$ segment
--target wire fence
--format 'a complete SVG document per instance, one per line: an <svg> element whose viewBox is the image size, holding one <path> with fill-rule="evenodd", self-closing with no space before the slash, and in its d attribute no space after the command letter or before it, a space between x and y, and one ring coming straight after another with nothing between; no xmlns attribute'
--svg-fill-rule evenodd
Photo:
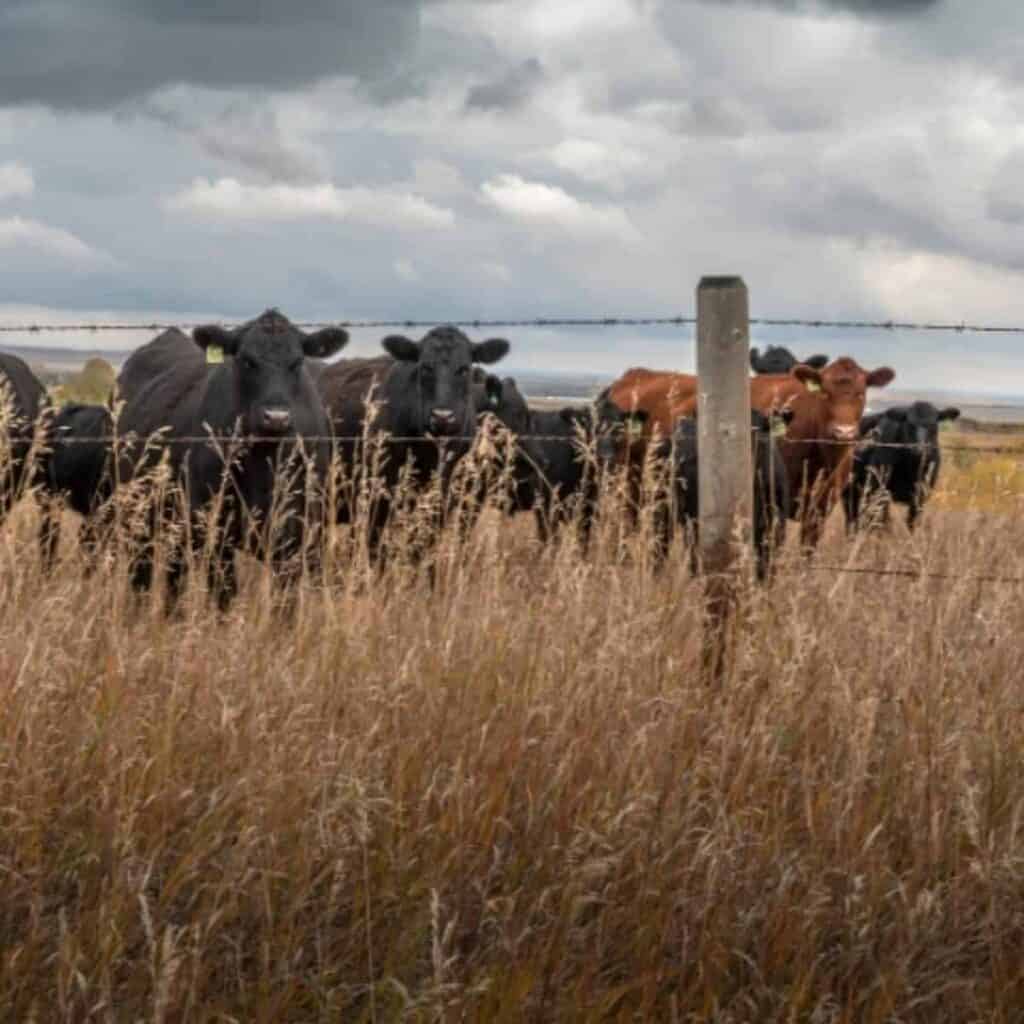
<svg viewBox="0 0 1024 1024"><path fill-rule="evenodd" d="M588 327L595 328L653 326L670 327L692 326L698 322L694 315L667 315L582 317L561 316L525 318L371 319L307 320L294 322L294 326L309 330L332 326L350 329L429 329L440 323L472 329ZM909 331L1017 335L1024 334L1024 326L960 322L782 317L750 317L750 326L851 330ZM791 573L807 572L979 584L1024 585L1024 577L989 574L954 574L929 571L917 568L816 564L811 562L782 570ZM180 323L146 322L104 322L0 324L0 334L133 332L194 329L206 322ZM215 443L266 444L290 440L281 436L213 434L142 439L128 436L93 437L61 434L59 444L145 443L157 446ZM921 452L934 451L937 446L915 442L884 442L867 437L849 441L832 437L810 438L781 437L787 444L851 448L859 450L890 449ZM1024 456L1023 447L1007 445L939 443L941 453ZM477 434L436 437L417 435L384 435L389 443L411 445L473 444ZM377 440L380 435L330 435L301 436L301 443L354 443ZM519 433L513 440L579 444L580 435ZM244 321L222 324L227 327L240 326Z"/></svg>
<svg viewBox="0 0 1024 1024"><path fill-rule="evenodd" d="M435 445L452 443L471 444L479 439L479 434L437 436L376 433L353 435L270 435L214 433L203 435L184 435L165 437L150 434L149 441L155 445L186 445L227 442L247 444L290 443L354 443L384 439L387 443ZM925 453L937 450L942 453L997 454L1018 456L1024 461L1024 441L1019 446L1001 445L968 445L941 443L937 445L906 442L878 442L862 438L852 441L846 441L829 438L793 438L779 437L779 441L792 445L851 448L856 450L887 449ZM88 444L122 442L136 443L147 439L128 432L122 434L91 436L85 435L61 434L53 440L63 444ZM515 441L541 441L579 445L581 437L563 434L548 434L510 433Z"/></svg>
<svg viewBox="0 0 1024 1024"><path fill-rule="evenodd" d="M513 328L656 326L683 326L696 324L697 318L692 315L642 315L636 316L502 318L400 319L351 319L294 321L294 326L305 329L340 327L348 329L399 328L412 329L429 329L439 324L478 329ZM985 324L962 321L921 321L779 317L751 317L749 325L766 327L805 327L813 329L847 329L998 334L1024 334L1024 326ZM0 324L0 333L37 333L147 331L161 331L169 329L191 330L212 321L179 323L150 321L129 323L105 322ZM226 328L237 327L248 321L216 321Z"/></svg>

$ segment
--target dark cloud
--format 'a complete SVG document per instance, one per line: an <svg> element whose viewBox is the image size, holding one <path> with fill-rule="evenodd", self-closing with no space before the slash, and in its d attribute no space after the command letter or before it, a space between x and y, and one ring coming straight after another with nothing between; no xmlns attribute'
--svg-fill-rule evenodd
<svg viewBox="0 0 1024 1024"><path fill-rule="evenodd" d="M745 4L749 6L772 7L784 10L805 11L816 9L842 11L870 17L907 16L938 8L945 0L704 0L705 3L730 5Z"/></svg>
<svg viewBox="0 0 1024 1024"><path fill-rule="evenodd" d="M0 6L0 106L40 104L57 109L104 109L177 83L223 88L295 89L324 78L347 75L364 82L384 82L399 71L418 40L422 0L288 0L111 0L8 0Z"/></svg>
<svg viewBox="0 0 1024 1024"><path fill-rule="evenodd" d="M469 91L466 98L466 108L488 111L506 111L520 107L526 102L543 79L544 72L539 60L531 57L494 80L474 86Z"/></svg>
<svg viewBox="0 0 1024 1024"><path fill-rule="evenodd" d="M327 173L327 164L321 154L310 145L290 136L281 114L271 106L249 97L236 97L213 112L196 109L194 97L162 95L145 100L133 111L191 139L209 156L242 167L268 180L300 184L323 180Z"/></svg>

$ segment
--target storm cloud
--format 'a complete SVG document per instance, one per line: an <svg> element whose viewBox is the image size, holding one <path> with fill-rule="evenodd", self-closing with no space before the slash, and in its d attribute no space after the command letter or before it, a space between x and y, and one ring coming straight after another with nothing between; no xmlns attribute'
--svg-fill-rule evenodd
<svg viewBox="0 0 1024 1024"><path fill-rule="evenodd" d="M537 58L530 58L491 81L474 86L470 89L466 99L466 108L488 111L506 111L520 106L528 100L531 94L543 79L543 69Z"/></svg>
<svg viewBox="0 0 1024 1024"><path fill-rule="evenodd" d="M104 109L170 85L188 83L216 88L295 89L328 77L345 76L368 81L383 81L399 73L403 63L417 43L422 0L290 0L285 4L265 0L12 0L0 7L0 106L39 104L62 110Z"/></svg>

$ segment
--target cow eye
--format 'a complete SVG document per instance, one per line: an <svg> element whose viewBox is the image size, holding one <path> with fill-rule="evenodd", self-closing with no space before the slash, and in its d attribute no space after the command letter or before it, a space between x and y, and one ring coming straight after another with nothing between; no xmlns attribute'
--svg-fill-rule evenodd
<svg viewBox="0 0 1024 1024"><path fill-rule="evenodd" d="M249 356L246 355L241 358L242 365L245 370L253 372L258 369L258 364L256 360Z"/></svg>

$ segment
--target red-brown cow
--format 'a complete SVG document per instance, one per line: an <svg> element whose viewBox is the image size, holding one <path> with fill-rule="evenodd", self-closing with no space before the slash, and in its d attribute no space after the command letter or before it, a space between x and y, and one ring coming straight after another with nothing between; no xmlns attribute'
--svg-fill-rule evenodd
<svg viewBox="0 0 1024 1024"><path fill-rule="evenodd" d="M805 365L795 366L790 374L758 377L751 381L751 406L764 414L784 408L792 410L793 415L781 444L791 494L798 497L793 504L795 516L801 521L801 543L806 547L816 547L825 518L839 500L849 479L868 387L885 387L895 378L895 372L887 366L867 372L849 357L840 357L820 371Z"/></svg>

